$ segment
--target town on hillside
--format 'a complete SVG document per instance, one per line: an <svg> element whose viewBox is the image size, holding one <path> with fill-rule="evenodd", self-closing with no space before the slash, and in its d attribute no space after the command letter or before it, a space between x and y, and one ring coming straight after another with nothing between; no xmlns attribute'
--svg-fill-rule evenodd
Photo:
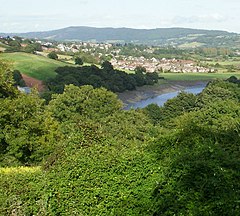
<svg viewBox="0 0 240 216"><path fill-rule="evenodd" d="M212 56L226 58L226 56L240 56L240 50L231 50L220 48L221 49L211 48L204 48L192 50L183 50L172 47L165 47L140 45L113 43L81 42L61 42L46 40L30 39L26 39L15 36L13 37L0 37L0 44L6 46L5 48L1 48L0 52L16 52L18 51L36 54L46 56L51 52L55 52L63 57L58 60L73 62L76 57L81 57L84 63L100 65L104 61L110 61L114 68L126 71L134 71L136 67L140 66L145 68L146 72L171 73L214 73L218 71L220 65L212 63L213 59Z"/></svg>

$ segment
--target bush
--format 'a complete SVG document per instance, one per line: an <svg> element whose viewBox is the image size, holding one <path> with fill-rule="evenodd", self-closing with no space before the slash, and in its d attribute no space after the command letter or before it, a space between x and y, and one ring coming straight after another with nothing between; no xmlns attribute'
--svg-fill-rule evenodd
<svg viewBox="0 0 240 216"><path fill-rule="evenodd" d="M48 58L56 60L58 59L58 55L54 52L50 52L47 56L48 56Z"/></svg>
<svg viewBox="0 0 240 216"><path fill-rule="evenodd" d="M41 183L44 183L44 177L40 168L41 167L17 167L15 168L0 168L0 209L1 215L35 215L39 214L41 215L45 215L46 200L43 199L42 194L42 187Z"/></svg>
<svg viewBox="0 0 240 216"><path fill-rule="evenodd" d="M76 57L75 60L75 64L78 65L83 65L83 61L80 57Z"/></svg>
<svg viewBox="0 0 240 216"><path fill-rule="evenodd" d="M156 143L156 149L158 149L161 168L161 174L153 195L155 199L156 210L155 215L226 215L233 216L238 215L239 209L239 203L236 201L239 200L240 188L237 180L240 178L239 169L240 163L239 156L239 128L240 116L238 111L240 107L238 104L232 101L216 102L198 111L187 113L177 119L176 127Z"/></svg>

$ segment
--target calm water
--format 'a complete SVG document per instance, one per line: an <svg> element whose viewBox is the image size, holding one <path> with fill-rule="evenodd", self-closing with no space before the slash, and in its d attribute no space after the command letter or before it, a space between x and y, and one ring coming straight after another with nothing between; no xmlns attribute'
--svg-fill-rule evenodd
<svg viewBox="0 0 240 216"><path fill-rule="evenodd" d="M162 105L168 100L172 98L177 96L181 91L181 90L173 92L172 92L159 95L160 96L157 96L143 100L140 101L135 103L128 104L128 105L123 109L128 110L132 108L135 109L139 108L143 108L150 104L154 103L160 106L164 106ZM204 86L198 86L196 87L191 87L184 89L184 93L185 92L196 94L200 93L206 87Z"/></svg>

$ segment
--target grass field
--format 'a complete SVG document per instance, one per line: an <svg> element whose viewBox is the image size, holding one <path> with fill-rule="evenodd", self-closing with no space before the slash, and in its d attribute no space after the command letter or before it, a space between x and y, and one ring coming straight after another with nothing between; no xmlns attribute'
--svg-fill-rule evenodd
<svg viewBox="0 0 240 216"><path fill-rule="evenodd" d="M226 79L230 77L231 76L235 76L238 78L240 78L240 73L161 73L160 76L163 77L168 80L177 81L204 81L216 79Z"/></svg>
<svg viewBox="0 0 240 216"><path fill-rule="evenodd" d="M231 59L223 61L224 60L220 61L214 61L210 63L215 64L217 63L224 66L228 65L239 66L240 66L240 58L238 57L233 58L235 59Z"/></svg>
<svg viewBox="0 0 240 216"><path fill-rule="evenodd" d="M190 42L188 43L182 44L177 47L180 48L185 49L188 48L193 48L200 47L204 45L204 43L194 42Z"/></svg>
<svg viewBox="0 0 240 216"><path fill-rule="evenodd" d="M0 55L0 59L2 59L10 61L13 63L13 68L20 71L20 72L29 76L43 81L56 75L55 70L57 68L63 66L69 65L69 64L54 60L41 56L30 54L18 52L14 53L1 53Z"/></svg>

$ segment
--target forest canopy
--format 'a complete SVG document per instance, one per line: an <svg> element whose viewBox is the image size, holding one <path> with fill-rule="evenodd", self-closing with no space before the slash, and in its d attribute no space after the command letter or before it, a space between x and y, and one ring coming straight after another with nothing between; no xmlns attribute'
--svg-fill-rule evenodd
<svg viewBox="0 0 240 216"><path fill-rule="evenodd" d="M134 90L137 86L150 85L157 83L159 78L157 73L147 73L143 71L139 70L136 74L128 74L123 71L118 70L114 69L110 62L105 61L100 68L94 65L91 66L73 67L68 66L56 68L57 75L56 77L48 80L47 85L50 91L57 93L62 93L65 85L72 84L78 86L87 85L91 85L96 88L103 87L113 92L122 92L126 90Z"/></svg>

